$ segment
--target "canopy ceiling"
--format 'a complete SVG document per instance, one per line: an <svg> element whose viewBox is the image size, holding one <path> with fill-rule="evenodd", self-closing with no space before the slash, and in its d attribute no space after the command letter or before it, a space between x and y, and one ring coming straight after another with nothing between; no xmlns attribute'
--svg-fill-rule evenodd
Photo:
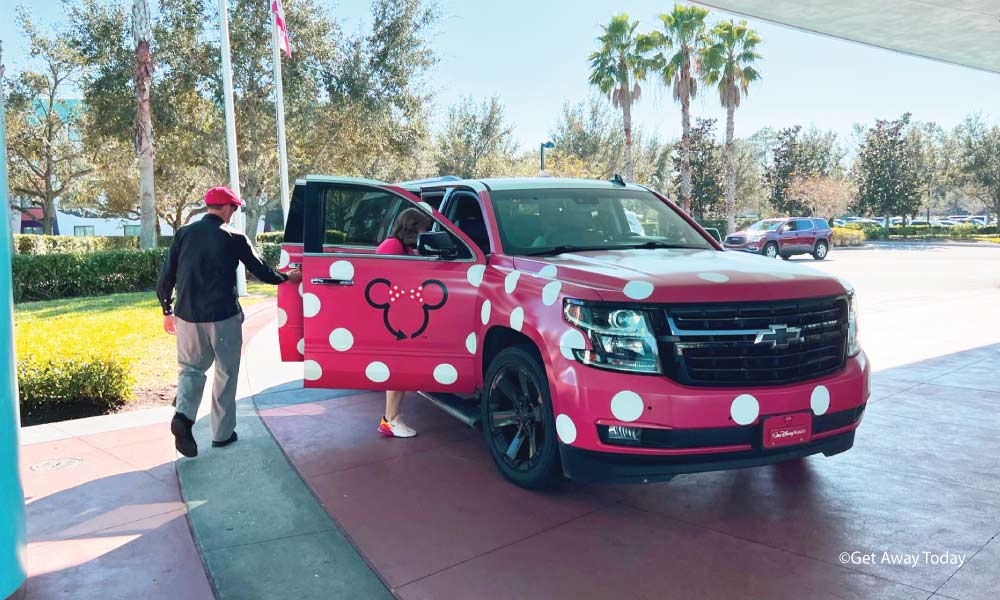
<svg viewBox="0 0 1000 600"><path fill-rule="evenodd" d="M923 0L712 0L705 2L698 0L698 4L743 16L761 19L815 33L822 34L917 56L992 72L1000 73L1000 0L950 0L946 3Z"/></svg>

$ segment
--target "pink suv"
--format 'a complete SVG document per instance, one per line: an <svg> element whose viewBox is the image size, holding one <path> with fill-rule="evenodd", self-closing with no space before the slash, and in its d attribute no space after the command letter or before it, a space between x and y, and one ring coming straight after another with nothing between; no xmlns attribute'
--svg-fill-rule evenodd
<svg viewBox="0 0 1000 600"><path fill-rule="evenodd" d="M413 390L472 427L480 429L499 470L513 483L533 489L553 482L560 473L573 479L629 482L664 481L679 473L757 466L822 453L828 456L850 449L869 396L869 366L858 342L854 291L839 280L803 267L725 251L692 220L655 191L622 182L541 178L431 181L407 185L338 177L310 176L295 186L279 267L303 266L302 288L279 288L279 341L284 361L303 361L306 387ZM411 205L430 212L437 225L419 238L417 256L374 255L398 213ZM380 407L372 406L374 436Z"/></svg>

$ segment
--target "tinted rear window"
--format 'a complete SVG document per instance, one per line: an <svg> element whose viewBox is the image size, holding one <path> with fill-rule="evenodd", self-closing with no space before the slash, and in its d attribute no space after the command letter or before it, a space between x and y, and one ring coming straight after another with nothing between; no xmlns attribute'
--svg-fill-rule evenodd
<svg viewBox="0 0 1000 600"><path fill-rule="evenodd" d="M812 219L815 226L819 229L829 229L830 227L828 223L825 219L816 219Z"/></svg>

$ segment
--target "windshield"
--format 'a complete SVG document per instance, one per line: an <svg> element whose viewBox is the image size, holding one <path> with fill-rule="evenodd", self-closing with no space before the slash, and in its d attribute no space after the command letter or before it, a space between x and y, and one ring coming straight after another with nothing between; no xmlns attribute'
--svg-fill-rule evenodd
<svg viewBox="0 0 1000 600"><path fill-rule="evenodd" d="M772 221L762 220L755 223L747 228L748 231L773 231L777 229L782 223L782 221Z"/></svg>
<svg viewBox="0 0 1000 600"><path fill-rule="evenodd" d="M650 192L634 190L602 189L528 189L490 192L505 253L512 255L540 255L574 251L640 248L684 248L713 249L712 245L680 215Z"/></svg>

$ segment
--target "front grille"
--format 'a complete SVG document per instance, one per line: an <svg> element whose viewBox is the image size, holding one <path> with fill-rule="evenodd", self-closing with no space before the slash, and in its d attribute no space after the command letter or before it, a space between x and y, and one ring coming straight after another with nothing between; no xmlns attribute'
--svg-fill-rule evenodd
<svg viewBox="0 0 1000 600"><path fill-rule="evenodd" d="M828 298L769 302L670 305L665 307L665 331L658 332L659 346L665 374L684 385L721 387L778 385L815 378L840 370L845 363L848 320L848 302L845 296ZM797 329L801 334L797 340L771 334L783 328L791 332ZM768 332L762 343L757 343L759 332ZM778 343L772 345L766 340L776 338Z"/></svg>
<svg viewBox="0 0 1000 600"><path fill-rule="evenodd" d="M743 236L737 236L733 235L726 238L725 243L731 245L741 245L746 242L746 238Z"/></svg>

